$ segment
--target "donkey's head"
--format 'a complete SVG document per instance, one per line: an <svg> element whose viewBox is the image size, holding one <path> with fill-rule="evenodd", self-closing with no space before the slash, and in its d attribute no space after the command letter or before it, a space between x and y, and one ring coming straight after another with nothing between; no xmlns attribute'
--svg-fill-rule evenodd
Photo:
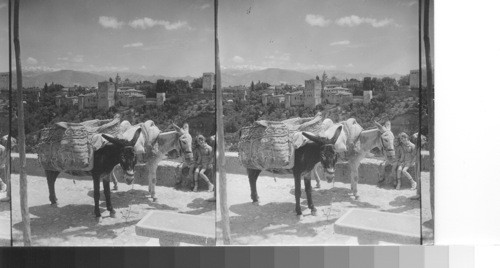
<svg viewBox="0 0 500 268"><path fill-rule="evenodd" d="M193 158L192 143L192 137L189 132L189 126L185 123L183 128L178 127L177 125L173 124L172 125L175 129L179 135L179 141L180 149L181 153L183 153L186 160L192 160Z"/></svg>
<svg viewBox="0 0 500 268"><path fill-rule="evenodd" d="M374 122L378 129L380 133L380 146L385 156L388 160L391 160L395 158L394 141L395 140L394 135L391 130L391 125L390 121L387 121L383 126L377 122Z"/></svg>
<svg viewBox="0 0 500 268"><path fill-rule="evenodd" d="M130 141L123 139L119 139L103 134L101 136L111 143L119 148L119 163L122 168L124 172L124 178L127 184L131 185L134 181L134 172L135 166L137 162L137 155L134 147L141 133L141 128L136 130L136 131L133 137Z"/></svg>
<svg viewBox="0 0 500 268"><path fill-rule="evenodd" d="M313 135L303 132L302 133L305 137L319 145L320 145L320 152L319 150L320 161L325 171L325 175L328 182L332 182L334 175L334 167L337 161L338 154L335 150L335 144L340 135L342 131L342 126L339 126L331 139L326 138Z"/></svg>

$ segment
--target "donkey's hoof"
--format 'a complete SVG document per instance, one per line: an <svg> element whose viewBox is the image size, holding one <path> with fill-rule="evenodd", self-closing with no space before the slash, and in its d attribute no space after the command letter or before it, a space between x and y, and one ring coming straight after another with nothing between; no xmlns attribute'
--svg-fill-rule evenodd
<svg viewBox="0 0 500 268"><path fill-rule="evenodd" d="M316 186L316 188L321 188L321 184L319 183L317 183Z"/></svg>
<svg viewBox="0 0 500 268"><path fill-rule="evenodd" d="M58 202L54 202L50 204L52 205L51 206L55 208L59 207L58 206Z"/></svg>
<svg viewBox="0 0 500 268"><path fill-rule="evenodd" d="M312 216L316 216L317 215L317 211L315 210L311 210L311 214Z"/></svg>
<svg viewBox="0 0 500 268"><path fill-rule="evenodd" d="M110 214L111 219L112 218L116 218L116 211L111 211Z"/></svg>
<svg viewBox="0 0 500 268"><path fill-rule="evenodd" d="M299 220L301 220L303 217L302 213L298 214L300 213L297 213L296 218Z"/></svg>
<svg viewBox="0 0 500 268"><path fill-rule="evenodd" d="M259 201L253 201L252 204L256 206L259 206L260 205Z"/></svg>
<svg viewBox="0 0 500 268"><path fill-rule="evenodd" d="M102 217L100 216L95 218L96 222L96 224L98 224L102 222Z"/></svg>
<svg viewBox="0 0 500 268"><path fill-rule="evenodd" d="M118 186L116 185L115 184L112 190L115 191L119 190L118 189Z"/></svg>
<svg viewBox="0 0 500 268"><path fill-rule="evenodd" d="M152 202L157 202L158 200L158 198L156 197L152 197Z"/></svg>
<svg viewBox="0 0 500 268"><path fill-rule="evenodd" d="M354 199L357 200L359 200L360 196L359 198L359 195L354 195Z"/></svg>

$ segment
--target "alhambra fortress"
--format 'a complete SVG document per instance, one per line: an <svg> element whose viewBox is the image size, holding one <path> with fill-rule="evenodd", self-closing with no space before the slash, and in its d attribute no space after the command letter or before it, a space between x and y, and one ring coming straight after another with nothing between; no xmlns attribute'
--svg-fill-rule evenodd
<svg viewBox="0 0 500 268"><path fill-rule="evenodd" d="M108 109L115 106L123 106L127 107L132 106L150 105L162 106L167 98L167 93L156 92L156 98L147 98L143 91L148 87L155 87L155 84L149 83L133 83L128 80L122 81L118 73L114 80L99 82L97 89L91 89L88 91L96 91L85 94L81 94L77 96L72 96L71 91L77 88L63 88L62 93L56 97L56 104L58 107L65 106L77 106L79 110L96 108L99 109ZM214 95L212 90L214 83L214 73L203 73L202 84L202 88L194 89L190 94L195 98L199 95L206 97L205 95ZM181 91L180 95L184 94Z"/></svg>

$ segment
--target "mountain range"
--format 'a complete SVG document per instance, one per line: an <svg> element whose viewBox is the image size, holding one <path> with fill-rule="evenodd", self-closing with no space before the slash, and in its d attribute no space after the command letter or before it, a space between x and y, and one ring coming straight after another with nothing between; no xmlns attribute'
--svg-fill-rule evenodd
<svg viewBox="0 0 500 268"><path fill-rule="evenodd" d="M110 77L114 80L117 73L115 72L86 72L70 70L59 70L61 71L45 72L23 71L23 87L43 87L45 83L49 84L53 83L62 85L68 87L76 85L88 87L97 87L98 82L107 81ZM195 77L190 76L180 77L170 77L159 75L145 75L134 73L125 73L119 73L122 81L128 78L131 82L148 81L155 83L159 79L165 79L174 80L181 79L191 82ZM0 88L8 88L8 81L2 80L0 82ZM13 73L13 86L15 89L16 79L15 70Z"/></svg>
<svg viewBox="0 0 500 268"><path fill-rule="evenodd" d="M250 85L252 81L256 83L259 81L268 83L272 85L284 84L303 85L305 80L314 79L317 75L321 77L323 72L319 70L315 71L302 72L292 70L273 68L261 70L254 70L222 69L222 86ZM45 83L49 84L53 83L62 85L67 87L75 85L90 87L96 87L98 82L105 81L116 76L116 72L86 72L70 70L59 70L61 71L46 72L23 71L23 87L43 87ZM159 79L175 80L180 79L190 81L196 78L191 76L177 77L169 77L161 75L145 75L127 72L118 73L123 81L128 78L131 82L148 81L155 83ZM381 75L375 75L367 73L351 73L340 71L327 71L326 73L330 78L334 76L341 80L355 78L361 80L365 77L378 77L376 78L389 77L398 79L402 76L401 74ZM8 81L0 80L0 88L7 88ZM15 73L14 71L13 84L15 88Z"/></svg>
<svg viewBox="0 0 500 268"><path fill-rule="evenodd" d="M263 69L265 70L250 71L235 69L222 69L222 86L250 85L252 81L256 83L259 81L268 83L272 85L286 84L299 85L304 85L305 80L313 79L317 76L321 77L324 71L320 70L303 72L291 70L274 68ZM398 79L403 75L399 74L377 75L366 73L350 73L342 71L325 71L329 78L334 77L340 80L355 78L361 81L365 77L378 77L376 78L389 77Z"/></svg>

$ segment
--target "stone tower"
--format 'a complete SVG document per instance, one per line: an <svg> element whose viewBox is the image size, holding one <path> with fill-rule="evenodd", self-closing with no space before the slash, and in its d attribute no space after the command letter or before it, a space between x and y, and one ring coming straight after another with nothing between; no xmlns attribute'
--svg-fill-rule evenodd
<svg viewBox="0 0 500 268"><path fill-rule="evenodd" d="M98 85L98 90L97 94L98 100L98 109L108 109L113 106L115 105L115 84L112 82L107 81L103 82L99 82Z"/></svg>
<svg viewBox="0 0 500 268"><path fill-rule="evenodd" d="M117 72L117 75L115 79L116 88L117 87L120 85L121 85L121 78Z"/></svg>
<svg viewBox="0 0 500 268"><path fill-rule="evenodd" d="M318 105L321 104L321 95L322 91L321 80L316 79L312 79L310 80L306 80L305 82L304 97L304 106L312 108L314 108Z"/></svg>
<svg viewBox="0 0 500 268"><path fill-rule="evenodd" d="M202 84L202 90L205 91L212 91L214 83L215 78L215 74L213 73L203 73Z"/></svg>

